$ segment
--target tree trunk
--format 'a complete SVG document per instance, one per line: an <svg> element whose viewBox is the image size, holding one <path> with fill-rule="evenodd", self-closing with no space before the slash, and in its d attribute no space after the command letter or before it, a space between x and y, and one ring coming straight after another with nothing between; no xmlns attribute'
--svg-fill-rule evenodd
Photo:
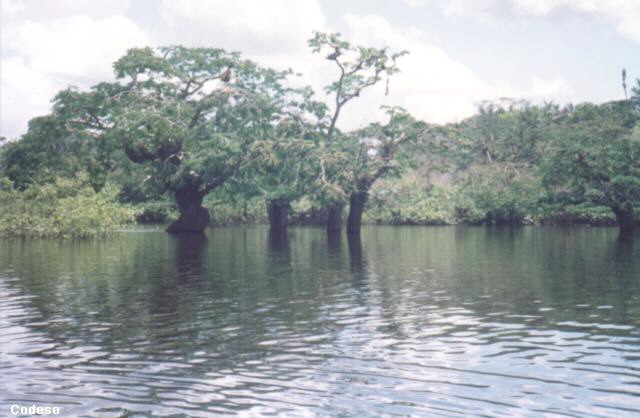
<svg viewBox="0 0 640 418"><path fill-rule="evenodd" d="M288 215L290 205L288 200L282 199L277 199L275 200L271 200L267 202L267 208L270 225L272 230L283 230L287 228L289 220Z"/></svg>
<svg viewBox="0 0 640 418"><path fill-rule="evenodd" d="M353 234L359 234L361 229L362 216L368 196L368 191L359 191L351 194L350 199L350 205L348 218L347 225L347 232Z"/></svg>
<svg viewBox="0 0 640 418"><path fill-rule="evenodd" d="M173 233L194 232L203 232L210 221L210 216L208 210L202 206L204 196L203 192L199 191L197 185L189 185L175 191L174 195L180 211L180 217L168 226L167 232Z"/></svg>
<svg viewBox="0 0 640 418"><path fill-rule="evenodd" d="M340 231L342 226L343 220L343 204L334 204L329 207L327 217L327 223L326 227L328 232L333 232Z"/></svg>
<svg viewBox="0 0 640 418"><path fill-rule="evenodd" d="M633 207L629 204L620 207L616 207L612 208L617 220L618 225L621 230L629 230L634 229L634 222Z"/></svg>

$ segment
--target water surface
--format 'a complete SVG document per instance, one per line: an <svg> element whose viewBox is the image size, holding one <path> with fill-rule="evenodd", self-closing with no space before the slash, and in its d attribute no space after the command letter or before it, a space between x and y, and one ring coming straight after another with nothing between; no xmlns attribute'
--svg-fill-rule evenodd
<svg viewBox="0 0 640 418"><path fill-rule="evenodd" d="M175 237L155 230L124 232L104 241L0 240L0 416L8 415L9 405L47 404L60 406L65 417L269 415L400 416L637 416L640 412L640 237L620 237L616 229L602 228L366 227L361 239L327 238L323 229L291 228L287 238L270 236L266 227L211 229L206 236Z"/></svg>

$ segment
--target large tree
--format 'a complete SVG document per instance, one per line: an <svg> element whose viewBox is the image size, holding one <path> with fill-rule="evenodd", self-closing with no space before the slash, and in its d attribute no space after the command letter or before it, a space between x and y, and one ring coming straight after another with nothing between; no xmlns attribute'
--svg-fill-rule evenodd
<svg viewBox="0 0 640 418"><path fill-rule="evenodd" d="M418 121L400 107L387 108L388 120L385 124L373 123L366 127L353 133L351 157L349 161L349 177L351 185L349 199L350 203L347 224L347 233L359 233L361 228L362 216L371 189L376 181L390 174L399 174L411 165L411 161L415 156L408 153L402 155L403 147L412 143L424 143L429 129L426 123Z"/></svg>
<svg viewBox="0 0 640 418"><path fill-rule="evenodd" d="M337 33L329 34L316 32L308 42L314 53L325 54L325 58L334 63L338 70L337 79L325 87L325 92L332 98L333 104L329 120L320 142L319 159L320 168L316 195L326 208L327 214L327 230L339 230L342 223L342 212L349 196L349 189L354 186L344 172L349 163L350 155L344 151L353 148L348 142L353 140L353 136L341 134L336 127L342 111L347 104L360 96L363 91L377 84L398 72L397 59L408 52L393 52L386 48L378 48L353 45Z"/></svg>
<svg viewBox="0 0 640 418"><path fill-rule="evenodd" d="M248 168L249 176L245 176L241 186L247 193L260 195L265 198L270 225L272 229L284 229L288 226L289 218L288 213L292 202L314 192L314 180L319 176L319 146L327 121L327 105L312 99L313 92L309 87L289 91L289 103L282 110L282 118L273 126L272 135L266 140L257 141L254 147L256 157Z"/></svg>
<svg viewBox="0 0 640 418"><path fill-rule="evenodd" d="M619 101L600 105L586 104L575 106L556 130L553 149L543 169L545 181L556 199L566 204L586 202L607 206L612 210L621 229L632 229L634 225L634 207L640 203L640 132L637 123L639 119L629 101Z"/></svg>
<svg viewBox="0 0 640 418"><path fill-rule="evenodd" d="M67 100L70 124L80 131L93 135L96 139L118 144L131 161L145 166L151 176L173 193L180 211L180 217L168 227L169 232L201 232L209 222L209 213L202 205L204 196L221 185L252 159L254 143L271 137L274 127L283 116L282 110L290 92L282 85L289 72L281 72L261 67L235 53L221 49L173 47L132 49L114 64L117 82L99 84L89 92Z"/></svg>
<svg viewBox="0 0 640 418"><path fill-rule="evenodd" d="M29 124L27 133L18 141L9 142L3 151L3 174L13 181L15 188L23 189L33 184L47 183L58 177L74 178L83 173L88 174L88 180L97 192L104 186L108 175L118 164L114 142L106 139L103 130L93 128L96 122L89 119L104 117L100 110L107 88L103 85L98 85L93 93L81 93L72 87L57 94L53 100L53 110L50 114L32 119ZM80 114L87 116L79 130L77 121Z"/></svg>

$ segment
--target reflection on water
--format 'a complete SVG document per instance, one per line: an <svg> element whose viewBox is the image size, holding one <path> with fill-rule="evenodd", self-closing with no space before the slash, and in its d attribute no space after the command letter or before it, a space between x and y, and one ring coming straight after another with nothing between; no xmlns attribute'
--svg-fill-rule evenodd
<svg viewBox="0 0 640 418"><path fill-rule="evenodd" d="M512 415L626 416L640 414L640 237L620 234L614 229L586 229L447 227L420 228L367 227L360 238L325 233L323 229L293 228L285 235L271 235L266 227L211 229L207 235L172 236L158 231L126 232L105 241L0 241L0 415L7 415L9 404L54 404L62 407L64 416L210 416L219 414L292 415Z"/></svg>

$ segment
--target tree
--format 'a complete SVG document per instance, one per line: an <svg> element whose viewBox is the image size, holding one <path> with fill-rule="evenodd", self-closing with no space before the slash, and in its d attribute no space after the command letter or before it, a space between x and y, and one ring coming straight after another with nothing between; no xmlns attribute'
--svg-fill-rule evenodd
<svg viewBox="0 0 640 418"><path fill-rule="evenodd" d="M450 140L443 151L454 166L456 170L465 170L477 165L486 165L496 163L514 163L532 165L538 164L548 142L550 128L556 119L561 116L563 111L556 105L552 103L547 103L541 106L534 106L525 101L504 98L497 101L483 101L478 108L478 114L459 124L448 127L448 136Z"/></svg>
<svg viewBox="0 0 640 418"><path fill-rule="evenodd" d="M353 45L336 33L330 34L316 32L308 42L314 53L327 54L326 59L335 63L339 71L337 80L325 87L325 92L333 98L334 103L333 110L320 145L319 160L320 172L317 195L327 208L327 230L338 230L342 222L342 213L349 193L346 189L354 185L341 182L346 178L343 172L344 168L343 164L348 161L348 155L344 155L345 146L344 141L350 141L350 136L339 135L337 124L342 110L347 103L360 96L362 91L379 83L386 76L388 81L389 77L399 71L396 60L408 52L391 52L386 48L376 48Z"/></svg>
<svg viewBox="0 0 640 418"><path fill-rule="evenodd" d="M288 226L288 213L292 202L313 191L314 180L318 177L318 146L326 122L327 106L312 99L313 91L308 87L290 91L290 101L282 111L283 116L273 127L272 135L266 140L256 142L255 147L256 157L248 169L252 173L250 178L245 178L244 185L245 192L262 195L266 199L268 216L271 228L281 230Z"/></svg>
<svg viewBox="0 0 640 418"><path fill-rule="evenodd" d="M87 100L97 106L78 106L78 99L70 110L75 116L73 124L78 130L105 138L107 142L118 144L130 160L145 167L154 178L174 194L181 216L168 227L169 232L201 232L210 221L209 212L201 206L205 195L221 185L253 158L253 144L272 135L273 127L278 121L289 91L282 84L289 73L263 68L250 61L241 59L238 53L229 53L222 49L173 47L132 49L114 64L117 82L100 84L86 94Z"/></svg>
<svg viewBox="0 0 640 418"><path fill-rule="evenodd" d="M386 124L374 123L354 133L352 157L350 161L351 181L355 187L351 191L349 198L350 202L347 229L348 233L359 233L361 228L362 216L370 191L375 182L389 174L398 174L409 166L408 161L412 156L408 154L404 154L404 161L400 161L399 152L404 145L426 138L428 127L424 122L419 122L400 107L387 108L389 120Z"/></svg>
<svg viewBox="0 0 640 418"><path fill-rule="evenodd" d="M107 172L113 168L113 160L108 149L101 142L90 140L82 135L77 135L67 124L66 118L55 110L61 99L59 94L54 101L54 112L49 115L34 118L30 121L27 133L18 141L8 143L3 149L2 168L3 174L13 182L14 187L22 190L32 185L51 182L56 177L74 178L83 173L87 173L89 181L95 191L99 191L105 184Z"/></svg>
<svg viewBox="0 0 640 418"><path fill-rule="evenodd" d="M543 169L545 183L556 199L568 203L578 203L586 201L611 208L621 229L632 229L634 225L633 207L640 202L640 127L636 126L638 118L633 112L629 101L618 101L601 105L585 104L577 106L557 129L555 136L554 145L549 158Z"/></svg>

